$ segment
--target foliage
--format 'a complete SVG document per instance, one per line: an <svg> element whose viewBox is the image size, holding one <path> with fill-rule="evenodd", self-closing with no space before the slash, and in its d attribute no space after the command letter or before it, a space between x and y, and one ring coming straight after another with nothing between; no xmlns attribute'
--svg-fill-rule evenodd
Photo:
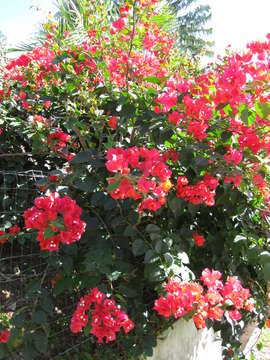
<svg viewBox="0 0 270 360"><path fill-rule="evenodd" d="M202 5L193 6L196 2L196 0L168 0L169 10L175 17L173 25L171 29L174 33L176 38L176 43L181 52L185 54L187 51L193 58L203 52L208 56L212 56L213 52L211 49L214 43L207 39L212 33L212 28L206 26L211 18L211 9L209 5Z"/></svg>
<svg viewBox="0 0 270 360"><path fill-rule="evenodd" d="M253 317L263 324L267 316L267 283L270 279L269 224L269 89L268 60L270 41L251 43L244 54L232 54L203 73L183 65L173 50L173 40L160 28L154 0L139 0L133 7L130 1L120 9L120 18L111 23L91 12L87 21L87 40L74 44L68 34L62 39L62 31L52 22L47 24L46 44L11 61L7 66L0 94L1 130L0 166L4 169L41 169L48 176L37 184L36 201L25 208L24 217L5 214L1 228L1 247L5 249L22 243L33 244L40 251L46 264L42 277L24 285L26 306L10 308L8 299L0 312L9 312L8 322L1 322L0 330L10 329L9 343L0 345L0 358L15 350L21 352L26 360L51 355L59 338L52 336L51 321L61 309L64 299L75 297L88 313L82 318L84 330L79 336L91 339L82 352L83 359L138 359L142 354L151 355L157 336L173 323L173 319L160 316L153 310L155 301L163 294L163 285L169 278L194 283L206 267L217 270L239 287L238 275L246 292L248 287L255 302L255 310L249 313L238 306L234 297L229 299L233 304L223 302L225 315L217 321L207 319L207 324L223 332L225 357L234 352L235 359L239 353L239 338L243 325ZM105 323L108 330L113 328L113 334L98 336L99 340L105 336L111 342L99 345L91 334L97 334ZM51 199L67 199L77 211L77 216ZM85 305L90 290L96 294L94 310ZM197 301L191 301L191 310L186 317L190 319L199 307ZM58 326L69 327L71 315ZM232 304L238 312L229 316ZM80 223L80 232L71 229ZM39 249L40 237L46 245ZM56 240L57 247L46 246ZM115 316L116 303L121 309ZM72 313L79 312L74 303ZM20 230L12 228L15 224L20 225ZM13 157L4 154L21 153ZM112 323L116 315L118 324ZM90 324L97 325L94 332Z"/></svg>

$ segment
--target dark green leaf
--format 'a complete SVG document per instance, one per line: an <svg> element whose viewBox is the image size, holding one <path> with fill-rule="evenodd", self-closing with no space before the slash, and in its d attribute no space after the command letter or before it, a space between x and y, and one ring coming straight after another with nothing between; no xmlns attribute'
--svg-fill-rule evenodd
<svg viewBox="0 0 270 360"><path fill-rule="evenodd" d="M95 151L92 149L88 149L88 150L78 153L75 157L70 163L73 164L90 163L92 158L94 154L95 156Z"/></svg>
<svg viewBox="0 0 270 360"><path fill-rule="evenodd" d="M142 239L136 239L132 244L132 251L134 256L137 256L145 254L146 250L147 252L148 247L147 247Z"/></svg>
<svg viewBox="0 0 270 360"><path fill-rule="evenodd" d="M148 224L146 227L145 231L148 233L160 233L161 229L157 225L153 224Z"/></svg>
<svg viewBox="0 0 270 360"><path fill-rule="evenodd" d="M48 349L48 339L46 335L46 334L42 333L44 334L39 333L35 333L33 337L34 339L34 344L37 350L41 353L46 354L46 353Z"/></svg>
<svg viewBox="0 0 270 360"><path fill-rule="evenodd" d="M42 324L46 322L47 322L47 316L45 312L40 310L36 311L32 316L32 320L37 324Z"/></svg>

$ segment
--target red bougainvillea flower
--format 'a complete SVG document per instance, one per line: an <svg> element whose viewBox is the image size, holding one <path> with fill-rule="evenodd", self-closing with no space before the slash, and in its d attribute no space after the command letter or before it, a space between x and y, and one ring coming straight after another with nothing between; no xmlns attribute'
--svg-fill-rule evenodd
<svg viewBox="0 0 270 360"><path fill-rule="evenodd" d="M180 121L181 117L181 114L176 111L174 111L168 115L168 121L172 124L178 125Z"/></svg>
<svg viewBox="0 0 270 360"><path fill-rule="evenodd" d="M96 288L93 289L90 289L90 293L81 298L72 317L70 327L71 332L76 333L81 332L84 327L88 324L89 318L86 312L91 311L92 315L91 329L90 333L96 336L99 343L102 343L104 338L105 338L106 343L116 340L116 333L123 329L126 334L134 328L134 323L130 320L125 312L120 310L113 299L106 298L105 294L101 292Z"/></svg>
<svg viewBox="0 0 270 360"><path fill-rule="evenodd" d="M21 231L20 227L17 225L15 225L9 228L9 233L13 235L15 235Z"/></svg>
<svg viewBox="0 0 270 360"><path fill-rule="evenodd" d="M0 334L0 343L7 343L10 335L10 332L7 330L2 330Z"/></svg>
<svg viewBox="0 0 270 360"><path fill-rule="evenodd" d="M51 104L50 100L46 100L44 104L45 109L48 110L50 108Z"/></svg>
<svg viewBox="0 0 270 360"><path fill-rule="evenodd" d="M187 202L191 202L192 204L196 205L200 204L204 202L208 206L213 206L215 203L214 196L215 198L215 190L218 185L218 179L208 174L205 174L204 178L196 184L190 186L187 177L182 176L177 179L177 184L176 189L177 191L176 196L183 199Z"/></svg>
<svg viewBox="0 0 270 360"><path fill-rule="evenodd" d="M269 328L270 328L270 319L269 317L266 321L266 327Z"/></svg>
<svg viewBox="0 0 270 360"><path fill-rule="evenodd" d="M73 160L74 156L67 150L67 146L68 144L71 140L72 139L70 135L66 133L59 129L57 129L57 131L50 134L49 135L47 139L47 144L50 149L57 155L63 157L68 160L68 161Z"/></svg>
<svg viewBox="0 0 270 360"><path fill-rule="evenodd" d="M21 99L22 100L26 98L26 93L22 91L19 93L20 100Z"/></svg>
<svg viewBox="0 0 270 360"><path fill-rule="evenodd" d="M242 160L242 152L235 149L229 148L228 154L224 154L224 158L228 164L231 164L232 162L236 165L238 165Z"/></svg>
<svg viewBox="0 0 270 360"><path fill-rule="evenodd" d="M0 127L0 136L3 132L3 131Z"/></svg>
<svg viewBox="0 0 270 360"><path fill-rule="evenodd" d="M193 320L197 328L201 329L205 327L207 318L217 321L221 320L226 310L228 301L230 301L230 310L228 314L231 319L238 322L242 316L239 310L254 311L254 306L253 299L250 299L250 294L249 290L243 288L238 278L234 277L228 277L225 286L221 279L222 274L216 270L204 269L201 276L202 284L207 287L207 292L198 282L186 282L172 279L168 279L168 283L164 287L167 293L166 296L163 295L155 301L154 308L159 314L167 318L173 315L176 318L182 317L189 314L193 314Z"/></svg>
<svg viewBox="0 0 270 360"><path fill-rule="evenodd" d="M47 139L47 144L53 151L57 153L61 149L66 146L69 141L71 141L71 137L69 134L65 133L59 129L57 129L57 131L49 135Z"/></svg>
<svg viewBox="0 0 270 360"><path fill-rule="evenodd" d="M124 22L123 18L120 17L120 18L112 23L113 28L118 32L122 30L123 28L124 30L125 24L125 20Z"/></svg>
<svg viewBox="0 0 270 360"><path fill-rule="evenodd" d="M57 193L52 193L49 195L35 199L34 206L26 210L23 215L27 229L37 229L38 231L37 239L40 244L40 249L45 250L54 251L58 250L60 243L66 244L70 244L79 240L84 232L86 224L80 218L82 211L80 207L76 203L76 202L66 195L62 197Z"/></svg>
<svg viewBox="0 0 270 360"><path fill-rule="evenodd" d="M52 182L57 183L58 181L58 177L55 175L49 175L48 178L49 181Z"/></svg>
<svg viewBox="0 0 270 360"><path fill-rule="evenodd" d="M7 238L7 233L3 231L0 230L0 244L2 244L2 245L6 243L8 239Z"/></svg>
<svg viewBox="0 0 270 360"><path fill-rule="evenodd" d="M58 280L59 281L62 277L60 273L56 273L55 278L51 279L51 286L54 287Z"/></svg>
<svg viewBox="0 0 270 360"><path fill-rule="evenodd" d="M194 232L193 235L193 237L194 241L198 247L202 247L204 244L205 240L203 236L198 234L198 232Z"/></svg>
<svg viewBox="0 0 270 360"><path fill-rule="evenodd" d="M224 183L230 183L234 184L235 187L237 187L241 184L243 177L238 175L235 172L232 177L228 176L225 176L224 181Z"/></svg>
<svg viewBox="0 0 270 360"><path fill-rule="evenodd" d="M123 199L132 198L135 200L142 199L138 206L138 211L146 210L157 211L166 201L166 195L173 185L170 181L171 171L165 162L171 157L176 161L177 155L172 151L167 153L165 157L156 149L148 149L145 147L137 148L136 146L125 149L119 147L115 148L109 148L107 154L107 159L106 166L109 172L120 173L121 177L109 178L108 180L109 184L116 182L119 184L116 188L109 192L114 199ZM133 176L132 169L138 169Z"/></svg>
<svg viewBox="0 0 270 360"><path fill-rule="evenodd" d="M117 124L117 118L114 116L110 117L110 118L108 122L108 126L114 130L116 130Z"/></svg>

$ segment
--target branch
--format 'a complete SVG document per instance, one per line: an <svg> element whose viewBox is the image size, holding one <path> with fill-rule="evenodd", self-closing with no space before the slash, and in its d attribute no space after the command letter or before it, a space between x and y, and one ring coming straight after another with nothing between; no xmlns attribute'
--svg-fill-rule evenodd
<svg viewBox="0 0 270 360"><path fill-rule="evenodd" d="M77 126L73 126L73 131L76 133L77 137L78 137L83 149L86 151L88 148L88 147L85 140L80 131L78 127Z"/></svg>

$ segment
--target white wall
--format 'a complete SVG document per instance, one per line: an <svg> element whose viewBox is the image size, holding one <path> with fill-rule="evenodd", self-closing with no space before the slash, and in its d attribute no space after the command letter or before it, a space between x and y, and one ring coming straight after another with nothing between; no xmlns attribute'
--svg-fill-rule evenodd
<svg viewBox="0 0 270 360"><path fill-rule="evenodd" d="M221 339L217 336L212 329L197 330L192 320L187 321L180 319L175 322L173 329L168 329L162 336L163 340L159 338L157 346L154 350L154 353L152 357L148 357L147 360L222 360Z"/></svg>

